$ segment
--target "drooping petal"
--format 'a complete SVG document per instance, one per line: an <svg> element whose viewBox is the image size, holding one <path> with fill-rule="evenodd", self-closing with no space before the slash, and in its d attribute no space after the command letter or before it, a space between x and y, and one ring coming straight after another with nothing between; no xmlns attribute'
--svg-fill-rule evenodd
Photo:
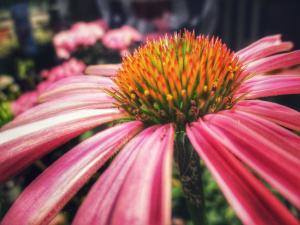
<svg viewBox="0 0 300 225"><path fill-rule="evenodd" d="M276 103L259 100L245 100L238 102L234 107L234 109L251 113L267 119L286 127L297 131L300 131L300 112Z"/></svg>
<svg viewBox="0 0 300 225"><path fill-rule="evenodd" d="M104 87L105 88L109 88L113 87L116 88L116 86L111 79L106 77L92 76L72 76L60 80L54 83L45 91L40 95L39 100L41 102L47 101L51 99L54 99L60 97L63 95L73 93L81 93L85 91L85 93L90 93L95 92L99 93L103 92Z"/></svg>
<svg viewBox="0 0 300 225"><path fill-rule="evenodd" d="M44 224L48 224L59 211L68 201L85 183L118 149L135 135L141 128L141 123L136 121L119 125L101 132L77 146L64 155L48 168L25 189L5 216L1 224L4 225L10 225L29 224L33 225Z"/></svg>
<svg viewBox="0 0 300 225"><path fill-rule="evenodd" d="M242 49L236 52L237 55L242 55L252 51L252 49L257 48L263 48L264 46L268 46L281 42L281 35L279 34L275 35L273 35L264 37L258 40Z"/></svg>
<svg viewBox="0 0 300 225"><path fill-rule="evenodd" d="M242 63L246 64L253 61L281 52L290 50L293 46L293 42L282 42L281 39L281 35L273 35L275 36L271 36L265 37L255 42L249 46L237 52L236 54L239 58Z"/></svg>
<svg viewBox="0 0 300 225"><path fill-rule="evenodd" d="M124 117L124 113L116 109L101 109L97 110L91 109L86 109L82 110L79 110L66 113L45 119L6 130L0 133L0 182L14 175L35 160L41 157L56 147L85 131L101 124Z"/></svg>
<svg viewBox="0 0 300 225"><path fill-rule="evenodd" d="M171 180L171 172L173 145L174 131L171 125L156 127L150 127L133 139L121 152L93 187L76 216L73 224L77 225L82 224L128 224L133 225L137 224L141 225L146 224L170 224L171 218L171 204L170 200Z"/></svg>
<svg viewBox="0 0 300 225"><path fill-rule="evenodd" d="M276 151L276 149L279 151L282 157L287 157L291 160L295 161L300 165L300 138L299 136L272 122L260 117L250 113L234 110L236 111L227 111L221 112L223 115L239 120L251 130L255 132L260 135L256 138L261 140L265 143L269 143L274 146L271 148Z"/></svg>
<svg viewBox="0 0 300 225"><path fill-rule="evenodd" d="M296 66L296 67L289 68L281 70L277 72L276 71L276 75L300 75L300 66Z"/></svg>
<svg viewBox="0 0 300 225"><path fill-rule="evenodd" d="M243 95L243 99L252 99L264 97L281 95L294 94L300 94L300 75L277 75L271 76L267 75L265 76L256 76L246 81L240 86L235 95L234 98L238 98Z"/></svg>
<svg viewBox="0 0 300 225"><path fill-rule="evenodd" d="M145 130L134 138L125 146L114 160L108 169L103 173L99 179L94 185L87 196L79 209L73 222L73 224L97 224L98 220L100 224L106 224L110 217L110 211L113 206L123 182L131 167L133 162L136 158L138 152L142 145L143 140L147 140L147 139L154 131L158 127L152 127Z"/></svg>
<svg viewBox="0 0 300 225"><path fill-rule="evenodd" d="M290 159L292 157L287 155L291 150L289 145L285 149L281 146L276 146L276 141L268 139L264 136L271 136L265 132L267 131L257 131L253 130L253 125L249 124L249 121L239 118L232 113L228 115L219 114L206 116L205 118L208 122L210 128L205 130L208 133L236 155L253 169L296 206L300 209L300 174L296 171L300 171L300 166L299 161Z"/></svg>
<svg viewBox="0 0 300 225"><path fill-rule="evenodd" d="M119 198L116 207L115 206L112 223L117 225L122 221L127 221L127 224L157 224L166 225L171 223L171 179L172 157L174 137L174 131L172 125L167 125L156 130L158 137L149 137L153 139L148 145L144 145L143 149L141 149L127 177L119 194ZM130 200L135 203L131 210L124 210ZM141 168L143 169L141 174Z"/></svg>
<svg viewBox="0 0 300 225"><path fill-rule="evenodd" d="M113 98L104 93L87 93L83 95L81 94L72 94L61 97L61 98L46 102L28 110L14 119L14 120L5 126L0 129L5 130L14 127L39 120L48 118L48 117L57 115L60 113L64 113L69 111L88 108L89 109L114 108L114 102Z"/></svg>
<svg viewBox="0 0 300 225"><path fill-rule="evenodd" d="M285 68L299 64L300 64L300 50L298 50L292 52L274 55L275 56L271 56L254 61L248 64L245 70L246 73L251 73L251 74L255 73L255 74L268 72L273 70Z"/></svg>
<svg viewBox="0 0 300 225"><path fill-rule="evenodd" d="M92 65L87 67L85 71L85 74L90 75L108 76L109 77L115 76L117 71L121 66L121 64L105 64L101 65Z"/></svg>
<svg viewBox="0 0 300 225"><path fill-rule="evenodd" d="M245 64L248 63L255 61L274 54L277 53L290 50L293 46L293 43L291 42L278 42L280 43L275 43L268 46L264 46L262 47L260 46L256 48L254 48L248 51L247 53L239 55L239 58L241 62Z"/></svg>
<svg viewBox="0 0 300 225"><path fill-rule="evenodd" d="M203 129L206 125L201 121L187 127L187 134L192 144L209 169L212 173L225 196L231 205L235 210L237 214L244 224L248 225L285 224L298 224L297 220L293 217L283 205L245 168L241 162L237 159L221 145L219 141L215 139Z"/></svg>

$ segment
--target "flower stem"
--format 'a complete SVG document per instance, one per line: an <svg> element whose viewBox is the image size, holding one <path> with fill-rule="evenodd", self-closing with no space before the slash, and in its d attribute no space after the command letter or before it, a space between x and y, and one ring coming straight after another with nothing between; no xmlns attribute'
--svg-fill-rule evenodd
<svg viewBox="0 0 300 225"><path fill-rule="evenodd" d="M184 132L178 132L176 137L175 144L175 159L179 172L180 178L190 214L192 220L195 225L206 225L205 210L205 205L203 189L202 180L202 170L200 164L200 159L198 155L193 148L186 135Z"/></svg>

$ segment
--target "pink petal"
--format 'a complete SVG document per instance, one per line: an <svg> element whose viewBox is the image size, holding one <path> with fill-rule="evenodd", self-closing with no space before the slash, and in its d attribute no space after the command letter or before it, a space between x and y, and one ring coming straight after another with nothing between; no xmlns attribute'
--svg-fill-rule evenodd
<svg viewBox="0 0 300 225"><path fill-rule="evenodd" d="M72 94L61 97L61 98L46 102L37 106L26 111L21 115L17 117L11 122L5 126L1 128L2 131L7 129L31 122L43 119L69 111L87 108L90 109L114 108L114 102L113 98L104 93L87 93L85 94Z"/></svg>
<svg viewBox="0 0 300 225"><path fill-rule="evenodd" d="M293 46L293 43L291 42L283 42L279 41L270 44L266 44L262 46L258 46L250 50L243 54L240 54L238 55L241 62L245 64L274 54L277 53L290 50Z"/></svg>
<svg viewBox="0 0 300 225"><path fill-rule="evenodd" d="M150 127L136 137L124 148L111 165L99 179L90 192L85 201L81 206L74 220L74 225L83 224L128 224L132 225L136 224L140 225L145 224L170 224L171 218L171 198L170 194L171 186L171 172L174 131L171 125L157 127Z"/></svg>
<svg viewBox="0 0 300 225"><path fill-rule="evenodd" d="M103 173L98 181L94 185L77 213L75 218L72 224L90 224L88 225L105 223L109 220L110 215L110 211L113 206L115 199L118 195L120 189L124 180L136 157L143 141L151 135L157 127L152 127L147 129L137 136L130 141L118 155L114 160L108 169Z"/></svg>
<svg viewBox="0 0 300 225"><path fill-rule="evenodd" d="M125 114L116 109L103 109L99 110L89 109L83 109L85 110L80 110L69 112L31 123L6 130L0 133L0 181L3 181L12 176L27 166L35 160L41 157L56 147L85 131L101 124L124 117Z"/></svg>
<svg viewBox="0 0 300 225"><path fill-rule="evenodd" d="M264 131L257 131L253 130L253 125L249 124L249 121L236 116L232 113L228 116L218 114L204 117L208 120L209 126L206 130L213 138L221 143L238 157L252 168L275 188L285 197L299 208L300 208L300 174L296 171L300 171L300 165L298 160L291 160L291 156L288 156L289 151L287 150L288 146L285 149L280 146L276 146L274 140L268 139L268 134ZM284 151L288 151L285 154Z"/></svg>
<svg viewBox="0 0 300 225"><path fill-rule="evenodd" d="M2 225L37 224L48 224L59 211L103 164L124 144L141 129L141 122L130 122L119 125L101 132L72 149L53 164L31 183L22 193L3 219Z"/></svg>
<svg viewBox="0 0 300 225"><path fill-rule="evenodd" d="M300 75L267 75L265 76L257 76L246 81L240 86L234 98L238 98L242 95L244 99L252 99L270 96L284 95L291 94L300 94Z"/></svg>
<svg viewBox="0 0 300 225"><path fill-rule="evenodd" d="M172 157L174 137L174 131L172 125L167 125L157 130L158 136L153 136L148 139L153 138L152 142L148 141L149 145L144 145L136 159L126 179L120 192L120 197L114 210L112 223L119 224L120 221L127 221L127 224L141 224L140 221L144 221L144 224L163 224L161 225L170 224L171 212L171 181ZM135 203L131 210L124 210L130 201ZM140 169L144 167L142 174Z"/></svg>
<svg viewBox="0 0 300 225"><path fill-rule="evenodd" d="M259 73L263 73L278 69L284 68L300 64L300 50L299 50L291 52L282 54L278 54L273 56L268 57L257 60L247 65L245 72L253 74L254 73L258 74Z"/></svg>
<svg viewBox="0 0 300 225"><path fill-rule="evenodd" d="M281 70L278 72L276 72L276 75L300 75L300 66L296 66L296 67L289 68Z"/></svg>
<svg viewBox="0 0 300 225"><path fill-rule="evenodd" d="M85 71L85 74L91 75L110 76L115 76L117 71L121 66L121 64L104 64L102 65L92 65L87 67Z"/></svg>
<svg viewBox="0 0 300 225"><path fill-rule="evenodd" d="M38 92L34 90L35 91L26 92L13 102L12 103L11 108L14 116L16 116L33 107L37 104L38 100Z"/></svg>
<svg viewBox="0 0 300 225"><path fill-rule="evenodd" d="M244 224L248 225L283 224L298 224L297 220L293 217L283 205L245 168L242 163L223 147L218 140L214 139L214 137L206 132L204 128L206 126L204 122L200 121L200 123L193 123L191 127L187 126L187 134L192 144L213 175L225 196L236 212Z"/></svg>
<svg viewBox="0 0 300 225"><path fill-rule="evenodd" d="M281 155L281 157L288 157L289 159L295 161L300 167L300 137L297 135L285 129L272 122L260 117L253 114L241 111L236 110L234 111L225 111L220 113L224 115L235 119L241 121L250 129L256 133L261 135L257 136L257 140L261 139L265 144L271 144L269 145L274 151L278 151Z"/></svg>
<svg viewBox="0 0 300 225"><path fill-rule="evenodd" d="M245 100L237 103L234 107L235 110L238 110L248 112L259 116L272 121L288 128L298 131L300 131L300 113L297 111L279 104L265 101L257 100Z"/></svg>
<svg viewBox="0 0 300 225"><path fill-rule="evenodd" d="M281 42L281 36L280 34L276 34L278 35L267 36L260 39L253 43L242 49L235 53L238 55L242 55L245 54L250 51L251 53L252 49L259 48L259 47L262 48L262 47L272 45Z"/></svg>
<svg viewBox="0 0 300 225"><path fill-rule="evenodd" d="M116 86L110 78L95 76L72 76L60 80L56 82L51 86L44 92L41 94L39 100L42 101L47 101L51 99L54 99L61 96L62 95L73 93L81 93L82 91L86 91L86 93L98 92L103 92L103 89L107 88L116 87Z"/></svg>

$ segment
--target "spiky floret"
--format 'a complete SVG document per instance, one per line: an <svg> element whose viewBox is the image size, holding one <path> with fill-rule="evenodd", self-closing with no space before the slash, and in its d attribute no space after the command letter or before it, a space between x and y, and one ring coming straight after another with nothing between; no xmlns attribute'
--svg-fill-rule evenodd
<svg viewBox="0 0 300 225"><path fill-rule="evenodd" d="M237 58L218 38L210 38L203 36L197 36L193 33L187 31L182 34L175 34L169 38L168 36L158 41L150 41L125 58L121 67L117 74L115 81L120 90L109 90L110 94L117 100L118 106L124 109L131 115L138 119L150 124L174 122L181 125L193 121L202 116L208 113L215 112L233 106L232 98L234 91L240 83L238 78L242 71L242 67Z"/></svg>

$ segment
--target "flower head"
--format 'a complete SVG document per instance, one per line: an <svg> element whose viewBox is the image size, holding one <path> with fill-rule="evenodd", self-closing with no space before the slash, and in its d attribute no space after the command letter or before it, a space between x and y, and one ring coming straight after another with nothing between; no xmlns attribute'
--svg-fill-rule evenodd
<svg viewBox="0 0 300 225"><path fill-rule="evenodd" d="M187 32L182 35L177 34L172 37L150 42L136 51L133 55L126 57L114 80L119 89L110 92L120 106L137 119L147 123L160 124L172 122L183 125L188 122L191 122L208 113L215 112L223 109L230 108L233 104L232 100L234 92L240 84L239 76L242 71L242 66L237 57L218 39L212 39L202 36L197 37L192 33Z"/></svg>
<svg viewBox="0 0 300 225"><path fill-rule="evenodd" d="M150 42L133 54L126 57L121 65L102 65L90 67L86 71L91 75L69 77L57 82L39 97L43 103L27 111L2 128L0 139L0 180L4 181L58 146L85 131L101 124L122 119L123 123L104 130L72 149L54 163L31 183L20 196L3 219L2 224L47 224L67 202L108 159L119 152L111 164L94 185L81 206L73 222L75 224L170 224L171 202L170 196L173 143L178 137L177 130L185 132L195 151L204 162L216 180L228 201L244 224L300 224L286 208L259 180L256 175L265 180L295 206L300 209L300 137L287 129L300 131L300 113L285 106L257 99L261 97L300 93L300 75L289 73L273 74L272 71L300 64L300 51L278 54L292 48L291 42L282 42L279 35L266 37L235 53L230 51L219 39L211 39L186 32L182 35L176 34L156 42ZM134 121L124 122L128 117Z"/></svg>

